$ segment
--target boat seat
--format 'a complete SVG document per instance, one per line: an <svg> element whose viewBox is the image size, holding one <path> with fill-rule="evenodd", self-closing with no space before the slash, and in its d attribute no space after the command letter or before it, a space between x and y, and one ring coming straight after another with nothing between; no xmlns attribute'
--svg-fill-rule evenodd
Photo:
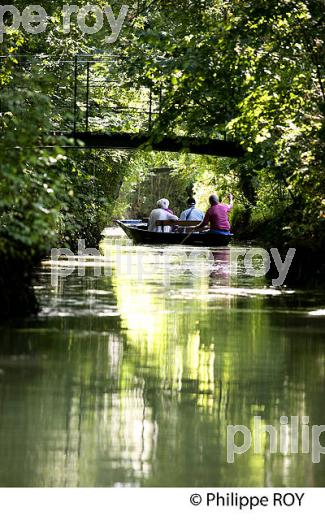
<svg viewBox="0 0 325 520"><path fill-rule="evenodd" d="M173 226L184 227L192 227L197 226L203 221L189 221L177 220L179 221L171 220L157 220L156 222L156 226L158 227L162 227L162 231L164 231L164 227L166 226L170 226L175 227Z"/></svg>

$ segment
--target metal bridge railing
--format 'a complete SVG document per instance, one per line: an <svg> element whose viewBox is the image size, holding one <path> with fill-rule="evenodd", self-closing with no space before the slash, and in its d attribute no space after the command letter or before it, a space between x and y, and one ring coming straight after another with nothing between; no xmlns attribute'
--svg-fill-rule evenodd
<svg viewBox="0 0 325 520"><path fill-rule="evenodd" d="M56 57L44 55L36 56L19 55L10 57L13 74L21 75L21 82L15 81L10 82L2 88L2 99L5 99L4 92L9 96L14 96L18 91L22 91L27 88L35 88L40 92L49 96L52 107L51 119L54 132L126 132L130 131L143 132L151 131L162 110L162 90L158 87L132 85L124 75L119 56L113 55L101 56L87 55L77 55L72 58L68 57ZM5 65L6 56L0 56L0 67ZM22 117L24 112L24 106L19 107ZM1 110L6 111L3 102Z"/></svg>

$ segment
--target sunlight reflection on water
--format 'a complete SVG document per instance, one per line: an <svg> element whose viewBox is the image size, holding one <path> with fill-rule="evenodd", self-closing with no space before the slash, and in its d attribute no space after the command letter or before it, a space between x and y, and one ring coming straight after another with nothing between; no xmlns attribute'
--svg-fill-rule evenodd
<svg viewBox="0 0 325 520"><path fill-rule="evenodd" d="M78 276L78 269L51 285L53 270L66 267L64 259L55 264L46 261L36 276L35 287L42 304L41 315L18 328L1 329L0 386L0 486L196 486L325 485L325 466L323 460L316 468L306 455L271 456L266 443L262 454L247 453L231 465L226 463L226 428L228 424L251 425L252 417L258 413L266 424L278 423L280 415L309 415L313 424L324 424L324 390L325 372L323 294L273 288L265 278L251 278L239 268L234 275L230 263L232 248L221 248L200 259L191 255L193 248L134 247L128 240L106 239L101 246L104 260L83 259L76 267L87 265L84 276ZM94 267L103 261L109 270L95 277ZM172 261L169 265L160 261L167 252Z"/></svg>

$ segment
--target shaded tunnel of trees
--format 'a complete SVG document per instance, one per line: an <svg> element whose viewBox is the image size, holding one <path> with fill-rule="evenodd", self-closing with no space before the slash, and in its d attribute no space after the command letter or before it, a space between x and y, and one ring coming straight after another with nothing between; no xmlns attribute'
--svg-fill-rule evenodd
<svg viewBox="0 0 325 520"><path fill-rule="evenodd" d="M46 33L29 35L22 28L5 34L1 44L0 81L1 100L0 109L0 258L1 318L37 311L37 304L32 288L33 270L53 247L75 247L78 238L85 238L90 248L97 245L103 228L116 216L135 216L150 209L155 173L163 167L169 172L161 187L172 185L173 207L180 210L189 192L194 192L202 202L212 190L222 195L231 190L237 199L232 223L237 238L253 240L284 249L295 246L301 253L291 283L309 280L311 271L318 284L325 277L322 256L325 244L324 133L325 92L324 87L324 5L322 0L246 0L181 0L180 1L130 2L128 14L118 39L113 45L106 43L107 27L92 35L82 35L73 16L70 34L63 33L61 7L47 1L41 3L50 16ZM125 145L95 148L92 136L144 135L146 139L139 137L140 148L134 150ZM245 154L219 153L226 156L191 155L191 139L198 140L205 154L211 143L231 143L235 150L245 150ZM162 145L178 139L188 143L175 150ZM111 4L116 16L124 1ZM22 11L26 4L18 0L14 5Z"/></svg>

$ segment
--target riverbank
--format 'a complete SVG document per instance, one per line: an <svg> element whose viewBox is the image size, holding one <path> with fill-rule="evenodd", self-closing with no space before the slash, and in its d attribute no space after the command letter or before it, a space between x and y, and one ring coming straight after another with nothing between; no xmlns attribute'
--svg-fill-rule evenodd
<svg viewBox="0 0 325 520"><path fill-rule="evenodd" d="M310 287L325 286L325 263L324 259L325 243L325 222L319 220L318 227L308 234L297 233L298 225L293 224L288 218L284 218L283 214L268 220L253 222L248 220L245 226L241 225L235 227L234 231L236 240L250 243L264 248L268 250L272 248L278 249L282 259L285 259L289 249L295 249L295 255L285 283L295 288L301 286L306 288ZM273 278L276 272L273 262L268 277Z"/></svg>
<svg viewBox="0 0 325 520"><path fill-rule="evenodd" d="M0 292L1 296L0 301L0 321L4 321L10 318L22 318L37 314L39 310L39 303L33 287L33 281L35 274L36 267L40 265L40 258L33 258L23 253L17 256L9 253L0 253Z"/></svg>

